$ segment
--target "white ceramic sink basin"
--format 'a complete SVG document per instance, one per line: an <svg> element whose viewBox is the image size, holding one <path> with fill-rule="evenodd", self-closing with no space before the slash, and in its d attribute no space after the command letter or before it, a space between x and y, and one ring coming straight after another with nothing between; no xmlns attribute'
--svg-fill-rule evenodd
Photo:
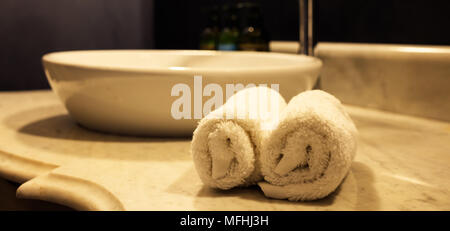
<svg viewBox="0 0 450 231"><path fill-rule="evenodd" d="M269 84L279 84L279 91L287 100L301 92L312 88L316 81L322 65L321 61L317 58L297 55L257 52L238 52L159 50L99 50L95 51L77 51L57 52L48 54L43 57L43 63L48 80L52 88L60 98L72 117L83 126L100 131L130 135L173 136L191 135L199 119L174 119L171 113L172 103L181 97L171 95L173 87L177 84L185 84L190 88L192 100L194 96L194 76L202 76L202 88L209 84L214 83L222 86L225 101L225 84ZM214 96L203 96L204 102Z"/></svg>

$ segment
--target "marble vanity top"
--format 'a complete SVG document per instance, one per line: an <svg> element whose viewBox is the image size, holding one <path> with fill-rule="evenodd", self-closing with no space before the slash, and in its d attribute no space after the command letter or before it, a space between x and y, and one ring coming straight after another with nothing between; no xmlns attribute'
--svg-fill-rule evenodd
<svg viewBox="0 0 450 231"><path fill-rule="evenodd" d="M189 154L190 138L179 138L175 139L127 137L104 134L88 130L75 124L52 91L29 91L25 92L0 92L0 177L21 184L16 195L21 198L38 199L64 205L79 210L304 210L450 210L450 123L350 106L345 106L359 129L360 137L357 155L350 172L340 187L326 199L310 202L292 202L265 198L258 187L221 191L205 187L197 176Z"/></svg>

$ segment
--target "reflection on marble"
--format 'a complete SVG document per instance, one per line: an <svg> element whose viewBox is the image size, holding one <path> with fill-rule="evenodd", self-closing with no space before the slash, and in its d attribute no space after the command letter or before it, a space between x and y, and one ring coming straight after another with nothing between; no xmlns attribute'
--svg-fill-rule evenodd
<svg viewBox="0 0 450 231"><path fill-rule="evenodd" d="M350 172L337 190L325 199L309 202L293 202L265 198L258 187L242 188L225 191L205 187L197 176L189 154L190 139L166 139L118 136L98 133L80 127L73 122L55 96L49 91L17 93L0 93L0 168L0 177L23 183L19 188L17 194L20 198L38 199L53 202L81 210L450 210L450 123L436 121L348 106L346 107L360 131L360 140L357 155Z"/></svg>
<svg viewBox="0 0 450 231"><path fill-rule="evenodd" d="M331 93L347 104L386 110L394 112L442 120L450 122L450 46L426 46L392 45L345 43L319 43L316 49L316 54L324 63L321 75L321 88Z"/></svg>

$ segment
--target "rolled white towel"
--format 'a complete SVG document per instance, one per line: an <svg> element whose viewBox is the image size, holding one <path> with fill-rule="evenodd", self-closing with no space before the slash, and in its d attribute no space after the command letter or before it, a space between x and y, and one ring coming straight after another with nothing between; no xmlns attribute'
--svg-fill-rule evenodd
<svg viewBox="0 0 450 231"><path fill-rule="evenodd" d="M245 186L254 184L262 179L259 164L259 148L264 135L265 135L271 124L276 124L281 111L287 105L282 96L275 90L265 87L253 87L241 90L228 99L226 103L203 118L194 132L191 149L196 170L203 183L213 188L228 189L238 186Z"/></svg>
<svg viewBox="0 0 450 231"><path fill-rule="evenodd" d="M258 183L266 196L279 199L300 200L311 200L323 198L335 190L342 181L348 172L356 152L357 138L357 129L338 99L324 91L313 90L301 93L291 100L280 116L280 121L276 128L264 139L261 154L261 161L262 173L266 182Z"/></svg>

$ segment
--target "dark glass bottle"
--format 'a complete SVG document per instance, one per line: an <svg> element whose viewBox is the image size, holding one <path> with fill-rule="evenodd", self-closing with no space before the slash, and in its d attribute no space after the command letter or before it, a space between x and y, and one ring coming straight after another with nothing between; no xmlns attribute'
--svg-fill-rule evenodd
<svg viewBox="0 0 450 231"><path fill-rule="evenodd" d="M219 32L219 16L218 7L216 6L210 7L212 8L207 9L207 14L208 16L206 25L201 34L200 39L199 48L203 50L213 50L217 49L218 40Z"/></svg>
<svg viewBox="0 0 450 231"><path fill-rule="evenodd" d="M222 28L219 37L218 45L217 50L237 50L238 48L239 29L238 28L238 17L236 7L227 4L222 6L221 19Z"/></svg>
<svg viewBox="0 0 450 231"><path fill-rule="evenodd" d="M240 23L241 30L238 43L240 50L255 51L268 51L268 37L263 25L262 11L260 5L256 3L251 3L247 2L238 4Z"/></svg>

